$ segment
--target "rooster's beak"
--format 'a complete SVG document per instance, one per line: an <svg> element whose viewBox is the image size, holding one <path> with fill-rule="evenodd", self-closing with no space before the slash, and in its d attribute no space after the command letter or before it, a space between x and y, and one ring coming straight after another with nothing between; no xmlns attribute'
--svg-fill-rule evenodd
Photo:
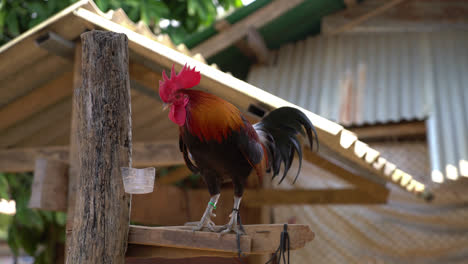
<svg viewBox="0 0 468 264"><path fill-rule="evenodd" d="M168 108L170 104L168 103L163 103L163 111L164 111Z"/></svg>

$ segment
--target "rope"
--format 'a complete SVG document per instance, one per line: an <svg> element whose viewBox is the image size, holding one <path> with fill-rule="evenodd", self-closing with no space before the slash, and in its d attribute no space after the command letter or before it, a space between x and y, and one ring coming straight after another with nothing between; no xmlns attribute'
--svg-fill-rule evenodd
<svg viewBox="0 0 468 264"><path fill-rule="evenodd" d="M242 252L240 244L240 232L236 232L236 237L238 253L238 259L240 263L245 264L241 258L241 257L245 257L245 254ZM239 228L244 234L246 233L242 224L241 221L239 209L234 208L234 209L232 210L237 212L237 221Z"/></svg>
<svg viewBox="0 0 468 264"><path fill-rule="evenodd" d="M281 234L280 239L280 245L272 256L265 264L271 263L275 263L280 264L282 259L284 264L289 264L290 262L290 242L289 235L287 230L288 226L287 224L284 224L284 228ZM286 257L285 253L287 250L287 263L286 261ZM277 260L274 262L272 261Z"/></svg>

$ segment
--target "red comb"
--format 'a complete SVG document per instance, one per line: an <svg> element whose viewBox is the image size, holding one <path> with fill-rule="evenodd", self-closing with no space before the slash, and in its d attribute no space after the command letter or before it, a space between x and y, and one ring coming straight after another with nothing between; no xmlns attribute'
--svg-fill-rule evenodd
<svg viewBox="0 0 468 264"><path fill-rule="evenodd" d="M159 80L159 91L161 99L165 102L168 102L171 94L180 89L185 89L190 88L199 84L201 76L199 72L195 70L195 66L191 69L185 64L181 71L175 75L174 66L173 64L171 71L171 76L172 77L168 78L164 70L162 74L163 80Z"/></svg>

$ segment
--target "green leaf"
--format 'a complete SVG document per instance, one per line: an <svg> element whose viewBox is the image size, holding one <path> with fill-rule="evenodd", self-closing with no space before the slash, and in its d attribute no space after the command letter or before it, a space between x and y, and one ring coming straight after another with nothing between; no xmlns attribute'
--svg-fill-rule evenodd
<svg viewBox="0 0 468 264"><path fill-rule="evenodd" d="M12 225L10 225L8 229L8 231L7 242L14 256L18 256L19 254L19 250L21 247L20 240L19 242L18 234L16 226Z"/></svg>
<svg viewBox="0 0 468 264"><path fill-rule="evenodd" d="M55 217L56 223L61 226L65 226L67 221L67 214L62 212L56 212Z"/></svg>
<svg viewBox="0 0 468 264"><path fill-rule="evenodd" d="M11 35L16 36L20 34L18 20L16 14L17 13L11 12L7 14L6 18L6 22L7 28Z"/></svg>
<svg viewBox="0 0 468 264"><path fill-rule="evenodd" d="M34 232L33 230L26 228L21 227L17 227L18 229L16 234L17 234L19 244L20 244L25 251L25 252L31 256L34 256L36 252L37 247L41 240L41 233L37 232Z"/></svg>
<svg viewBox="0 0 468 264"><path fill-rule="evenodd" d="M0 198L7 199L5 200L10 200L10 196L8 192L9 188L9 185L5 175L4 174L0 174Z"/></svg>
<svg viewBox="0 0 468 264"><path fill-rule="evenodd" d="M41 210L42 211L38 211L39 214L44 218L47 223L54 223L54 212Z"/></svg>
<svg viewBox="0 0 468 264"><path fill-rule="evenodd" d="M107 0L96 0L95 2L97 6L98 6L101 11L106 12L108 11L109 7L109 1Z"/></svg>

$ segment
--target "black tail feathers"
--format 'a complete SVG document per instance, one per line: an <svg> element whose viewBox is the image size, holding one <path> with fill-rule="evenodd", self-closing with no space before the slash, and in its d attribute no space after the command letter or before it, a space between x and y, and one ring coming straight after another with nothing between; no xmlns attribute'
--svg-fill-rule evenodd
<svg viewBox="0 0 468 264"><path fill-rule="evenodd" d="M284 163L284 172L282 177L279 182L280 184L284 179L291 166L296 151L299 159L299 167L293 183L297 180L302 166L302 149L299 141L296 136L299 132L304 136L304 128L311 148L313 150L314 140L318 150L318 140L317 133L312 123L303 112L295 108L289 107L281 107L271 112L258 123L253 126L260 137L267 151L268 159L268 167L267 172L273 171L273 178L279 174L281 163Z"/></svg>

